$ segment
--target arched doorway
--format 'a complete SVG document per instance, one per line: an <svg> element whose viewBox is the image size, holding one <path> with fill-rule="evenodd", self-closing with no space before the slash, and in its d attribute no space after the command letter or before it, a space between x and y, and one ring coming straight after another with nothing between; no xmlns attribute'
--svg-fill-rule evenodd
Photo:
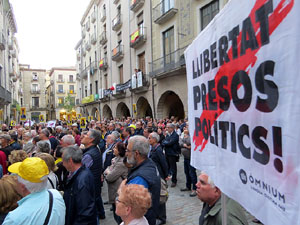
<svg viewBox="0 0 300 225"><path fill-rule="evenodd" d="M147 99L143 97L140 97L137 102L137 118L143 118L141 117L151 116L149 117L153 118L153 115L151 107Z"/></svg>
<svg viewBox="0 0 300 225"><path fill-rule="evenodd" d="M167 91L163 94L162 94L159 100L157 107L157 117L158 119L162 119L167 117L169 118L172 116L179 119L184 119L185 115L184 111L184 107L182 102L178 95L172 91Z"/></svg>
<svg viewBox="0 0 300 225"><path fill-rule="evenodd" d="M98 120L100 117L99 110L95 107L94 107L91 112L91 117L92 115L94 120Z"/></svg>
<svg viewBox="0 0 300 225"><path fill-rule="evenodd" d="M122 102L120 102L117 107L116 112L116 117L119 118L126 117L124 118L130 117L130 111L126 104Z"/></svg>
<svg viewBox="0 0 300 225"><path fill-rule="evenodd" d="M114 116L112 116L112 111L110 107L106 104L105 106L104 104L103 111L103 119L110 119Z"/></svg>

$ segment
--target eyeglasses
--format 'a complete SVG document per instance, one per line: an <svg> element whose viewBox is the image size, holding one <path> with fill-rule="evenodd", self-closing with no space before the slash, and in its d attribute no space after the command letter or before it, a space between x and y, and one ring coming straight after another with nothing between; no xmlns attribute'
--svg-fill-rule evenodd
<svg viewBox="0 0 300 225"><path fill-rule="evenodd" d="M126 205L124 202L119 200L119 196L118 195L115 199L115 202L120 203L124 203L122 204Z"/></svg>

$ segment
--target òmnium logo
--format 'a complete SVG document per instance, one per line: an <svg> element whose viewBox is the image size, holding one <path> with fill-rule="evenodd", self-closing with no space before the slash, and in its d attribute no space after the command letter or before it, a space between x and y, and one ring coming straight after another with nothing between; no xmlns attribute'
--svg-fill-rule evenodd
<svg viewBox="0 0 300 225"><path fill-rule="evenodd" d="M242 169L239 171L239 175L241 180L243 184L246 184L247 182L247 176L246 172Z"/></svg>

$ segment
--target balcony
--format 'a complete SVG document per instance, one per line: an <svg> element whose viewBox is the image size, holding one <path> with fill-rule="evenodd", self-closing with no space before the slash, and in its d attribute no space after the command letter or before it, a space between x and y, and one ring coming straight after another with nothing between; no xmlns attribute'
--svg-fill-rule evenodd
<svg viewBox="0 0 300 225"><path fill-rule="evenodd" d="M91 21L93 24L96 20L96 11L94 11L91 16Z"/></svg>
<svg viewBox="0 0 300 225"><path fill-rule="evenodd" d="M117 31L120 29L122 25L121 14L119 13L112 21L112 30Z"/></svg>
<svg viewBox="0 0 300 225"><path fill-rule="evenodd" d="M184 52L186 48L186 47L179 49L163 57L153 61L150 65L150 77L155 77L153 78L160 79L166 77L180 75L185 74L185 63Z"/></svg>
<svg viewBox="0 0 300 225"><path fill-rule="evenodd" d="M135 77L132 77L131 82L131 86L130 91L134 93L139 93L146 92L148 89L150 84L150 80L148 75L146 74L141 73L143 72L137 72L139 73L135 74Z"/></svg>
<svg viewBox="0 0 300 225"><path fill-rule="evenodd" d="M40 89L31 89L31 94L40 94L41 93Z"/></svg>
<svg viewBox="0 0 300 225"><path fill-rule="evenodd" d="M120 1L118 0L113 0L113 3L116 4Z"/></svg>
<svg viewBox="0 0 300 225"><path fill-rule="evenodd" d="M83 69L80 74L80 77L84 79L85 78L87 77L87 73L88 67L84 69Z"/></svg>
<svg viewBox="0 0 300 225"><path fill-rule="evenodd" d="M40 108L39 104L35 105L32 105L31 103L30 107L30 111L33 111L40 110Z"/></svg>
<svg viewBox="0 0 300 225"><path fill-rule="evenodd" d="M1 51L5 50L6 41L3 33L1 31L0 33L0 50L3 50Z"/></svg>
<svg viewBox="0 0 300 225"><path fill-rule="evenodd" d="M103 31L100 36L100 44L103 45L107 43L107 40L106 31Z"/></svg>
<svg viewBox="0 0 300 225"><path fill-rule="evenodd" d="M94 75L98 68L98 65L96 61L95 61L91 63L89 67L88 67L90 71L90 75Z"/></svg>
<svg viewBox="0 0 300 225"><path fill-rule="evenodd" d="M90 21L86 22L86 26L85 26L87 31L90 31L90 22L88 22Z"/></svg>
<svg viewBox="0 0 300 225"><path fill-rule="evenodd" d="M65 94L65 91L60 89L58 91L57 89L57 94Z"/></svg>
<svg viewBox="0 0 300 225"><path fill-rule="evenodd" d="M108 67L107 58L108 57L105 57L101 59L99 63L99 69L103 71L106 71Z"/></svg>
<svg viewBox="0 0 300 225"><path fill-rule="evenodd" d="M18 89L18 94L21 96L23 96L23 89L21 88Z"/></svg>
<svg viewBox="0 0 300 225"><path fill-rule="evenodd" d="M146 28L144 27L139 27L137 30L130 35L130 47L133 48L137 49L138 48L143 45L146 41Z"/></svg>
<svg viewBox="0 0 300 225"><path fill-rule="evenodd" d="M79 74L78 74L76 74L76 80L79 80L80 82L81 78Z"/></svg>
<svg viewBox="0 0 300 225"><path fill-rule="evenodd" d="M11 50L10 53L13 58L16 58L16 50L14 49L15 50Z"/></svg>
<svg viewBox="0 0 300 225"><path fill-rule="evenodd" d="M68 83L75 83L74 79L70 80L71 79L68 79Z"/></svg>
<svg viewBox="0 0 300 225"><path fill-rule="evenodd" d="M174 0L162 0L158 5L154 7L153 12L153 17L154 23L158 24L162 24L166 22L172 18L178 11L178 10L174 5Z"/></svg>
<svg viewBox="0 0 300 225"><path fill-rule="evenodd" d="M8 46L9 50L13 50L13 40L14 39L10 38L8 40Z"/></svg>
<svg viewBox="0 0 300 225"><path fill-rule="evenodd" d="M12 96L11 92L10 92L0 85L0 105L5 104L5 105L11 103L12 101Z"/></svg>
<svg viewBox="0 0 300 225"><path fill-rule="evenodd" d="M88 52L89 51L91 50L91 46L90 41L89 39L85 44L85 48Z"/></svg>
<svg viewBox="0 0 300 225"><path fill-rule="evenodd" d="M123 45L119 44L117 47L112 50L112 60L115 61L119 61L124 57L123 50Z"/></svg>
<svg viewBox="0 0 300 225"><path fill-rule="evenodd" d="M145 0L131 0L130 10L135 11L133 12L137 12L144 4Z"/></svg>
<svg viewBox="0 0 300 225"><path fill-rule="evenodd" d="M37 75L33 75L32 77L32 81L38 81L38 76Z"/></svg>
<svg viewBox="0 0 300 225"><path fill-rule="evenodd" d="M86 50L84 46L82 46L82 52L83 56L86 56Z"/></svg>
<svg viewBox="0 0 300 225"><path fill-rule="evenodd" d="M83 27L83 31L82 29L81 33L83 40L86 36L86 31Z"/></svg>
<svg viewBox="0 0 300 225"><path fill-rule="evenodd" d="M94 45L98 42L97 41L96 33L94 33L91 38L91 44Z"/></svg>
<svg viewBox="0 0 300 225"><path fill-rule="evenodd" d="M16 77L16 73L12 66L10 66L9 69L9 76L12 77Z"/></svg>
<svg viewBox="0 0 300 225"><path fill-rule="evenodd" d="M101 14L101 18L100 21L103 22L106 20L106 11L107 10L103 9Z"/></svg>
<svg viewBox="0 0 300 225"><path fill-rule="evenodd" d="M66 81L62 78L60 79L59 80L58 78L57 83L64 83Z"/></svg>

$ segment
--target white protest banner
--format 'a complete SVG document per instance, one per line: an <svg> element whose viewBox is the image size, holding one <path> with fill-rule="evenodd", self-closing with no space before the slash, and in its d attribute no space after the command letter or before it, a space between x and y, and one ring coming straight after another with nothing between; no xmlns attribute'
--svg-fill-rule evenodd
<svg viewBox="0 0 300 225"><path fill-rule="evenodd" d="M300 120L300 102L297 98L300 94L300 71L299 67L300 53L300 1L290 0L231 0L185 51L188 86L189 126L192 139L192 153L191 164L197 168L205 171L211 176L215 183L225 194L234 199L265 224L279 225L286 224L300 224L300 189L299 185L300 161L300 130L297 125Z"/></svg>

